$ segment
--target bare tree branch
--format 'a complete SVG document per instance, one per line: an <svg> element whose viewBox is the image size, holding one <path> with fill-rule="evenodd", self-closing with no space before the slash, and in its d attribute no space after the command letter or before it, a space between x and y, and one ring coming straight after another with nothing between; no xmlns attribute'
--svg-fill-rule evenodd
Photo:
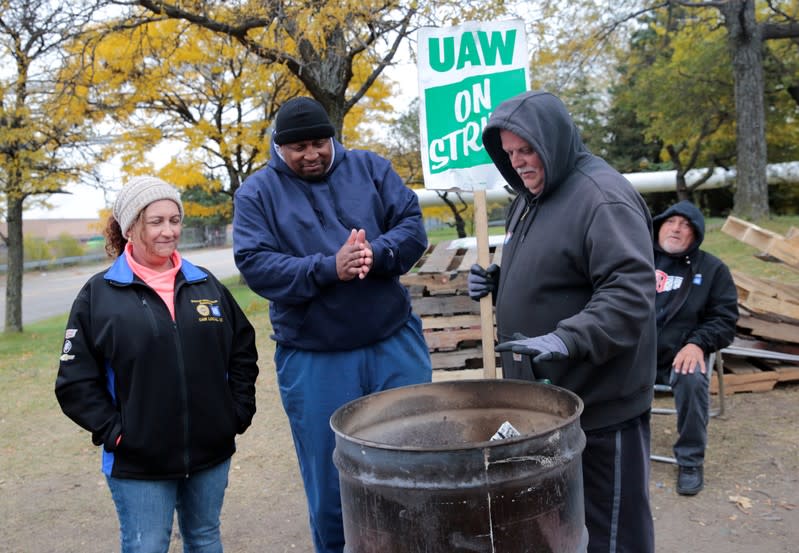
<svg viewBox="0 0 799 553"><path fill-rule="evenodd" d="M761 24L761 33L763 40L784 39L799 37L799 22L795 21L785 23L768 23L768 22Z"/></svg>

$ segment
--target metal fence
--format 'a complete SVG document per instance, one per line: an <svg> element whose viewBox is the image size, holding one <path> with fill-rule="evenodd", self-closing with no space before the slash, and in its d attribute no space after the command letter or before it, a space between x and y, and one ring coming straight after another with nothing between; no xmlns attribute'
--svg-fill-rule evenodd
<svg viewBox="0 0 799 553"><path fill-rule="evenodd" d="M71 256L39 260L27 261L23 263L23 271L51 270L60 269L71 266L99 263L106 261L110 261L109 257L103 252L77 256ZM203 241L190 243L180 243L180 250L190 250L210 246ZM0 264L0 274L7 274L8 266L7 261Z"/></svg>

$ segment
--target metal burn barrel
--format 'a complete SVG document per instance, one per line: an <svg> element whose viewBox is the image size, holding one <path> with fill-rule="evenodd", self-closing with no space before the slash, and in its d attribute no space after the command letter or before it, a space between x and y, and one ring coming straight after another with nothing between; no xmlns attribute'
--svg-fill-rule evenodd
<svg viewBox="0 0 799 553"><path fill-rule="evenodd" d="M587 544L584 516L581 456L586 440L578 421L583 408L580 398L568 391L551 385L517 380L460 380L408 386L369 395L342 406L330 418L336 441L334 461L339 471L346 546L346 553L431 553L480 552L503 553L567 553L585 551ZM506 420L522 435L495 441L489 440Z"/></svg>

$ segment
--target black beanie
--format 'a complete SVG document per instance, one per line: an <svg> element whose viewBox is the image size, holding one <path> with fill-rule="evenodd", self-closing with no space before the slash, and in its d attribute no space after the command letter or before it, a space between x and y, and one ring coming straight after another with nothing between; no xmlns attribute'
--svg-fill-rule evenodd
<svg viewBox="0 0 799 553"><path fill-rule="evenodd" d="M335 131L323 106L317 101L308 97L295 97L282 105L278 111L275 121L275 131L273 137L275 143L280 145L307 140L334 137Z"/></svg>

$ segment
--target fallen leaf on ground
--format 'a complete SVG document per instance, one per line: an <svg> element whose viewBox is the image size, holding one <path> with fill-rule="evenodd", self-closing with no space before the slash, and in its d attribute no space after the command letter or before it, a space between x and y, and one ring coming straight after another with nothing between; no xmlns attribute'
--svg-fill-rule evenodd
<svg viewBox="0 0 799 553"><path fill-rule="evenodd" d="M748 514L747 509L751 509L752 505L752 500L746 496L736 495L732 495L734 496L729 496L729 500L737 505L736 506L744 512Z"/></svg>

